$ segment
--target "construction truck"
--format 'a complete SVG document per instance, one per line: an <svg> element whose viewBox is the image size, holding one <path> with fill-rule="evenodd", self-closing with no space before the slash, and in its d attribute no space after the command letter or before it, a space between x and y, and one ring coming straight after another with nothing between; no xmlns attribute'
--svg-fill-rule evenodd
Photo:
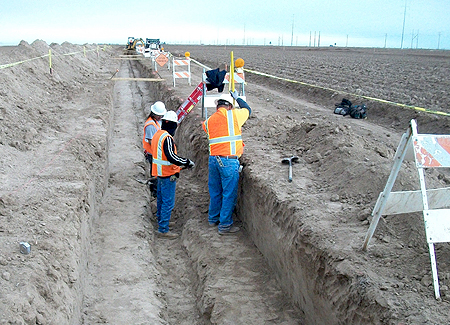
<svg viewBox="0 0 450 325"><path fill-rule="evenodd" d="M159 50L160 48L160 39L154 39L146 38L145 47L145 49L154 50Z"/></svg>
<svg viewBox="0 0 450 325"><path fill-rule="evenodd" d="M155 53L160 52L161 50L160 39L154 39L146 38L146 40L144 52L144 57L155 57Z"/></svg>

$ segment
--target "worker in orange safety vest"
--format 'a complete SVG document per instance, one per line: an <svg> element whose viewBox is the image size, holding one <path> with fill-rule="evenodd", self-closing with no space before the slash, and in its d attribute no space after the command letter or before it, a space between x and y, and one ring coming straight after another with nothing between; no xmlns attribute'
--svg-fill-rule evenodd
<svg viewBox="0 0 450 325"><path fill-rule="evenodd" d="M153 137L151 144L152 146L152 154L153 158L152 175L157 177L157 214L158 225L157 236L172 239L177 238L178 235L169 231L169 225L171 214L175 204L175 198L176 182L179 177L181 166L188 168L194 167L194 162L189 159L178 156L176 147L173 140L173 136L177 127L178 118L176 112L172 111L168 111L162 119L161 130L157 131Z"/></svg>
<svg viewBox="0 0 450 325"><path fill-rule="evenodd" d="M152 154L151 141L154 135L157 131L161 129L161 120L167 111L164 103L160 101L156 101L150 108L150 113L144 125L143 137L142 144L143 142L144 155L146 159L149 164L149 175L152 176ZM156 179L150 179L149 184L150 190L153 197L157 197Z"/></svg>
<svg viewBox="0 0 450 325"><path fill-rule="evenodd" d="M222 235L233 234L240 230L238 226L233 226L233 220L232 216L237 200L240 167L239 157L243 154L244 144L242 140L241 129L242 125L247 121L251 113L251 108L243 99L238 97L237 91L230 91L231 96L227 94L223 94L215 101L217 110L207 120L203 122L203 128L208 135L210 156L209 157L209 166L208 185L210 197L208 220L210 226L218 226L218 232ZM240 109L235 109L233 103L235 100L238 104Z"/></svg>

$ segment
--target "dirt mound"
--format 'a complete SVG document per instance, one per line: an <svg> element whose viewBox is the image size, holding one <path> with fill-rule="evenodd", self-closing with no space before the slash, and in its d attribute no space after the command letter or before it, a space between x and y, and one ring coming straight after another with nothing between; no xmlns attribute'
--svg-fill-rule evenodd
<svg viewBox="0 0 450 325"><path fill-rule="evenodd" d="M0 62L27 62L0 70L1 79L7 81L0 84L0 114L1 178L0 216L1 248L0 256L2 291L0 306L2 323L63 324L76 315L79 304L77 291L81 285L80 272L84 266L79 264L83 259L85 230L90 208L88 202L94 203L89 198L90 187L100 189L104 168L106 139L94 131L97 126L106 130L106 118L110 103L106 79L98 65L103 64L108 56L106 52L101 59L94 54L84 57L83 47L71 45L71 52L75 47L78 53L68 60L57 50L53 50L53 76L49 72L48 51L50 47L38 39L30 45L25 42L14 48L0 48ZM18 246L20 241L30 242L32 254L26 256L19 253ZM90 89L84 87L97 84L91 90L103 95L89 98ZM83 114L86 108L96 106L94 114Z"/></svg>

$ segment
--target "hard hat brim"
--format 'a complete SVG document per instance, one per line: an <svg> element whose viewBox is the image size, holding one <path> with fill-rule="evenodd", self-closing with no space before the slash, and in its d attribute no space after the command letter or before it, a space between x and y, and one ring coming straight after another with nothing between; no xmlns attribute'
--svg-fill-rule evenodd
<svg viewBox="0 0 450 325"><path fill-rule="evenodd" d="M225 94L221 94L219 98L217 98L214 102L216 106L218 105L218 101L221 100L227 101L230 105L233 105L233 97L232 99L231 95Z"/></svg>

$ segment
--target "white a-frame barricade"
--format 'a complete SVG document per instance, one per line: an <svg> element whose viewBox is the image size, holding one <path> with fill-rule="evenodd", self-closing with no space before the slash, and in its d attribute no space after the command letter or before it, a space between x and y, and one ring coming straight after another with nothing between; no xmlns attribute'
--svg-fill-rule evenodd
<svg viewBox="0 0 450 325"><path fill-rule="evenodd" d="M450 168L450 135L418 134L416 120L411 120L409 129L403 134L394 157L394 164L384 190L379 196L372 213L373 218L364 241L363 250L366 250L368 243L373 235L381 216L416 212L423 211L426 237L429 248L435 295L436 299L440 298L439 284L434 244L437 243L450 242L450 188L426 189L424 169L429 168ZM391 192L402 163L408 153L413 153L418 172L420 184L420 190L412 191Z"/></svg>
<svg viewBox="0 0 450 325"><path fill-rule="evenodd" d="M180 59L176 60L174 57L172 66L173 68L173 82L174 88L176 85L176 79L179 78L187 78L188 80L188 84L191 85L191 78L190 63L190 59L188 58L184 59Z"/></svg>

